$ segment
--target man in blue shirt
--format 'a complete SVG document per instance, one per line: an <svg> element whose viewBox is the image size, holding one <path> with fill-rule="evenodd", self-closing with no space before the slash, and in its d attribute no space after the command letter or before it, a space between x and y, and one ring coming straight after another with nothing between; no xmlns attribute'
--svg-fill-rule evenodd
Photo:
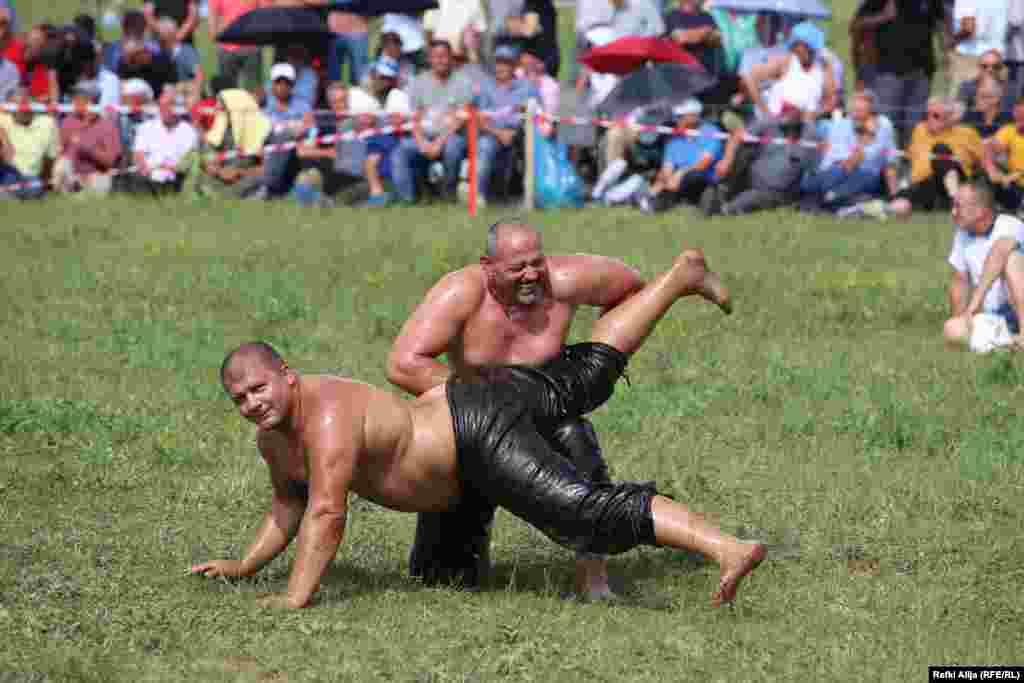
<svg viewBox="0 0 1024 683"><path fill-rule="evenodd" d="M677 124L678 133L668 142L663 153L662 165L648 193L638 197L638 204L644 212L651 213L668 209L680 201L692 204L698 203L703 192L714 179L714 164L721 159L723 150L722 133L719 127L701 120L702 106L696 98L691 98L674 108L673 113L678 117Z"/></svg>
<svg viewBox="0 0 1024 683"><path fill-rule="evenodd" d="M498 168L505 168L509 160L509 154L516 143L519 129L519 114L531 98L540 99L539 91L528 80L514 77L520 54L517 48L507 44L496 47L495 54L494 78L483 82L479 96L481 134L478 139L477 156L477 181L480 194L485 200L494 198L490 183L492 171Z"/></svg>
<svg viewBox="0 0 1024 683"><path fill-rule="evenodd" d="M825 154L816 172L804 176L800 188L802 196L800 207L805 210L822 210L833 211L852 203L858 195L868 194L876 195L882 192L882 171L896 149L894 127L887 117L876 114L876 99L873 93L865 90L858 93L852 98L849 116L829 123Z"/></svg>
<svg viewBox="0 0 1024 683"><path fill-rule="evenodd" d="M296 70L290 63L278 63L271 68L271 93L264 107L264 112L271 121L273 128L267 144L285 143L299 139L306 126L305 116L312 111L308 102L294 96L294 86L296 79ZM299 168L299 162L295 149L269 153L265 155L265 188L267 197L276 197L284 195L290 190Z"/></svg>

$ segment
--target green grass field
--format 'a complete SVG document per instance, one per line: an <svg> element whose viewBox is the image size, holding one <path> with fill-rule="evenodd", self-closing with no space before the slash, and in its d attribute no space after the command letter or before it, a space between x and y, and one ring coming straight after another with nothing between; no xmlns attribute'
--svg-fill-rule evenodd
<svg viewBox="0 0 1024 683"><path fill-rule="evenodd" d="M253 448L253 430L236 416L216 380L224 350L251 337L273 341L302 371L339 371L381 384L386 350L406 315L437 276L477 257L494 210L474 219L450 208L306 213L288 205L54 201L41 205L6 204L3 239L0 458L0 680L398 680L402 681L779 680L924 680L928 663L1020 663L1024 432L1018 406L1024 374L1017 356L950 353L940 341L950 223L941 214L904 223L839 222L784 212L709 222L681 210L655 219L628 210L534 213L550 253L583 250L619 256L652 275L683 245L701 245L735 290L739 311L727 319L700 302L679 303L631 365L631 381L595 417L615 477L649 479L733 531L773 543L773 557L746 583L736 610L709 609L716 568L686 554L648 548L613 559L612 571L628 600L616 608L581 605L561 597L571 586L571 556L508 514L499 515L494 544L495 581L479 595L423 588L403 575L414 519L356 500L346 540L313 610L268 614L254 607L255 593L284 588L289 561L278 560L256 580L232 583L183 577L191 561L241 552L269 502L265 469ZM573 334L584 334L593 316L581 315Z"/></svg>
<svg viewBox="0 0 1024 683"><path fill-rule="evenodd" d="M192 561L241 553L270 501L266 472L253 447L253 429L238 417L217 383L217 367L229 347L254 337L271 341L303 372L340 372L383 385L385 353L406 316L439 275L479 258L487 224L504 215L493 209L474 219L451 207L311 212L286 204L112 201L3 204L0 261L0 368L0 681L589 681L926 680L928 664L1021 664L1024 607L1017 592L1024 575L1024 420L1019 409L1024 371L1017 355L974 356L945 349L940 339L951 227L947 215L920 216L907 223L842 222L783 211L708 222L684 210L652 218L629 210L534 213L549 253L587 251L618 256L652 276L683 246L701 246L734 290L738 312L726 319L701 302L678 303L630 365L630 380L594 418L615 478L647 479L736 533L772 543L772 558L744 585L737 608L713 612L708 604L718 571L695 555L646 548L612 559L611 572L626 598L619 606L582 605L562 597L571 588L572 556L508 514L499 514L494 541L495 579L479 594L422 587L404 575L415 519L355 499L345 542L312 610L269 614L254 607L257 593L284 589L291 555L276 561L256 579L235 583L182 576ZM70 17L79 6L18 3L25 20ZM584 336L594 314L582 312L573 333Z"/></svg>

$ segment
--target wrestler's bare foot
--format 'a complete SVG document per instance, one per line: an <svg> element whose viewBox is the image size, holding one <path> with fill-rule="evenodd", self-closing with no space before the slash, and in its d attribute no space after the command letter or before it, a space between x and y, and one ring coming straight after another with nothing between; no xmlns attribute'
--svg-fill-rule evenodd
<svg viewBox="0 0 1024 683"><path fill-rule="evenodd" d="M712 597L712 607L718 607L725 603L732 603L735 599L739 583L762 562L766 554L766 545L759 543L739 543L743 547L730 561L722 561L719 588Z"/></svg>
<svg viewBox="0 0 1024 683"><path fill-rule="evenodd" d="M730 294L718 275L708 268L706 260L702 250L686 250L677 257L674 263L674 268L685 281L684 295L697 294L715 304L727 315L732 312L732 306Z"/></svg>

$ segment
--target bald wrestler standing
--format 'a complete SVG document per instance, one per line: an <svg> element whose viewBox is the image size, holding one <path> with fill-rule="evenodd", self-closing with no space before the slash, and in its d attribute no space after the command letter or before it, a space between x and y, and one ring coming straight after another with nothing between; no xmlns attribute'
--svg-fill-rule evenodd
<svg viewBox="0 0 1024 683"><path fill-rule="evenodd" d="M721 566L712 605L734 601L740 581L764 560L765 546L730 537L684 506L658 494L651 483L597 483L583 478L550 444L543 432L569 417L583 415L607 401L630 358L676 300L696 293L726 307L727 295L717 277L707 269L701 252L681 253L670 269L594 322L589 343L570 345L542 367L502 366L485 370L486 378L455 376L411 402L361 382L325 375L299 376L264 342L245 343L226 357L221 368L222 384L243 417L258 426L257 444L270 472L273 502L254 541L242 560L215 560L194 565L186 572L209 577L253 575L298 538L298 545L286 592L261 599L265 607L298 608L309 606L345 534L349 491L397 512L443 512L472 497L509 510L559 543L574 550L604 554L620 553L642 544L692 550L707 555Z"/></svg>
<svg viewBox="0 0 1024 683"><path fill-rule="evenodd" d="M546 257L538 231L518 222L497 222L489 228L484 256L479 263L446 275L427 294L394 341L387 367L389 382L417 397L446 381L454 372L464 376L476 375L481 367L509 364L539 366L553 358L562 350L577 307L585 304L608 310L645 285L638 273L617 259L582 254ZM429 583L451 582L475 588L489 571L489 543L493 509L475 509L467 504L449 512L419 515L409 571ZM608 471L593 427L586 418L572 418L552 430L552 445L577 468L581 475L594 481L608 481ZM606 559L581 553L576 560L576 592L581 599L601 600L611 597ZM450 366L438 360L445 353Z"/></svg>

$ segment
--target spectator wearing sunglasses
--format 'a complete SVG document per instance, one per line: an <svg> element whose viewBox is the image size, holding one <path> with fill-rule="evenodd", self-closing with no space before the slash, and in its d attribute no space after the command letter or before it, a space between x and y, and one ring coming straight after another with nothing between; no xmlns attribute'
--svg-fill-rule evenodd
<svg viewBox="0 0 1024 683"><path fill-rule="evenodd" d="M950 94L957 95L961 84L974 78L986 55L991 51L1004 49L1006 40L1009 0L956 0L946 41L950 60L949 70Z"/></svg>
<svg viewBox="0 0 1024 683"><path fill-rule="evenodd" d="M1000 110L1009 114L1013 107L1014 101L1014 96L1006 86L1007 80L1007 71L1000 50L992 49L984 53L978 63L975 77L960 84L957 90L956 97L965 107L968 112L974 111L978 109L977 97L980 81L985 78L994 79L1004 86L1004 97L1000 106Z"/></svg>

